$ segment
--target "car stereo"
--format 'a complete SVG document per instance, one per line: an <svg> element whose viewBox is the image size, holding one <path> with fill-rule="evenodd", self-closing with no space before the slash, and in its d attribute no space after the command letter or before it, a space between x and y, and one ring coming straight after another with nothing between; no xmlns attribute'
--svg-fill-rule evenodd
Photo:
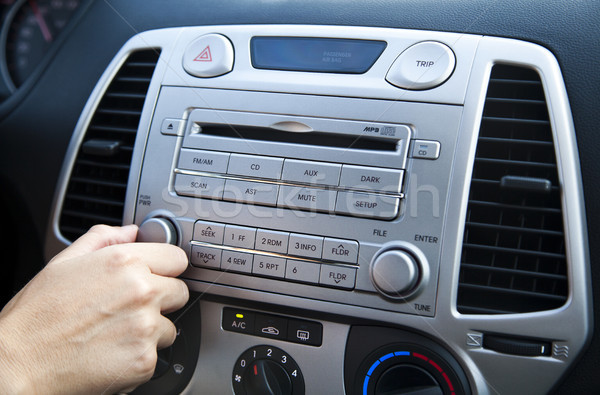
<svg viewBox="0 0 600 395"><path fill-rule="evenodd" d="M63 172L47 252L64 244L84 190L93 191L86 208L104 200L94 194L109 184L105 179L80 190L74 184L85 178L79 166L126 152L131 156L130 167L112 163L106 172L126 171L123 222L140 225L140 241L172 242L187 251L190 265L182 277L199 298L201 322L182 329L186 340L200 338L199 353L182 339L167 359L169 381L186 376L187 382L176 388L200 388L207 393L260 393L272 378L290 393L380 393L383 387L406 391L429 387L435 393L547 392L589 338L590 293L581 188L572 121L558 64L550 52L536 45L514 40L463 34L360 27L259 25L175 28L144 32L132 38L115 58L95 90L79 122ZM138 116L136 141L126 148L123 135L132 127L118 123L128 116ZM145 98L139 111L117 103ZM145 79L128 70L147 70L153 67ZM154 63L136 57L142 50ZM85 135L87 129L108 134Z"/></svg>

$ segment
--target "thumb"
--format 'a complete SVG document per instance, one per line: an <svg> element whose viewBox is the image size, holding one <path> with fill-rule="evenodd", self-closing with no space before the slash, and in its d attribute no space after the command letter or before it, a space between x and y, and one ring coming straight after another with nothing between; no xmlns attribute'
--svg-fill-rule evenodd
<svg viewBox="0 0 600 395"><path fill-rule="evenodd" d="M135 242L137 235L138 227L135 225L128 225L123 227L102 225L95 225L86 233L79 238L68 247L52 259L49 263L72 259L103 248L111 245Z"/></svg>

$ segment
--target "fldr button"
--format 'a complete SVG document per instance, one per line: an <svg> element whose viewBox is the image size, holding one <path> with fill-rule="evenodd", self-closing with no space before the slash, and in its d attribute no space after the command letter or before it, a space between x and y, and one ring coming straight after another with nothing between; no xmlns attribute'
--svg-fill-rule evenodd
<svg viewBox="0 0 600 395"><path fill-rule="evenodd" d="M455 56L451 49L446 45L438 42L430 41L427 41L415 44L401 53L392 65L386 76L386 80L390 83L400 88L411 90L422 90L434 88L444 83L450 76L454 70L456 62Z"/></svg>

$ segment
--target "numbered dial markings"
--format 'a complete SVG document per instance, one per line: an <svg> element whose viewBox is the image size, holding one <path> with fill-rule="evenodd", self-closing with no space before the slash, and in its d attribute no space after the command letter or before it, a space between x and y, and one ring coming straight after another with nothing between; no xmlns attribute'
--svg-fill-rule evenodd
<svg viewBox="0 0 600 395"><path fill-rule="evenodd" d="M235 395L251 395L263 393L263 389L277 387L283 393L295 395L305 395L304 379L299 367L292 357L282 350L276 347L262 345L248 349L239 357L234 366L232 378L233 387Z"/></svg>

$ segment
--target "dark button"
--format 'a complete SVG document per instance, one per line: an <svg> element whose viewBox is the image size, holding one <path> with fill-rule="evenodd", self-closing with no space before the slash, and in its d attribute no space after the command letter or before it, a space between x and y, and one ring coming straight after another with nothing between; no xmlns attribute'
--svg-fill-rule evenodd
<svg viewBox="0 0 600 395"><path fill-rule="evenodd" d="M315 346L321 346L322 342L322 333L323 329L321 324L317 322L294 320L290 320L288 324L288 340L293 342Z"/></svg>
<svg viewBox="0 0 600 395"><path fill-rule="evenodd" d="M231 308L224 308L223 313L222 326L224 330L237 332L251 334L254 332L255 320L255 313L235 309Z"/></svg>
<svg viewBox="0 0 600 395"><path fill-rule="evenodd" d="M256 316L254 333L259 336L282 340L286 340L287 332L288 320L284 318L275 316L258 314Z"/></svg>

